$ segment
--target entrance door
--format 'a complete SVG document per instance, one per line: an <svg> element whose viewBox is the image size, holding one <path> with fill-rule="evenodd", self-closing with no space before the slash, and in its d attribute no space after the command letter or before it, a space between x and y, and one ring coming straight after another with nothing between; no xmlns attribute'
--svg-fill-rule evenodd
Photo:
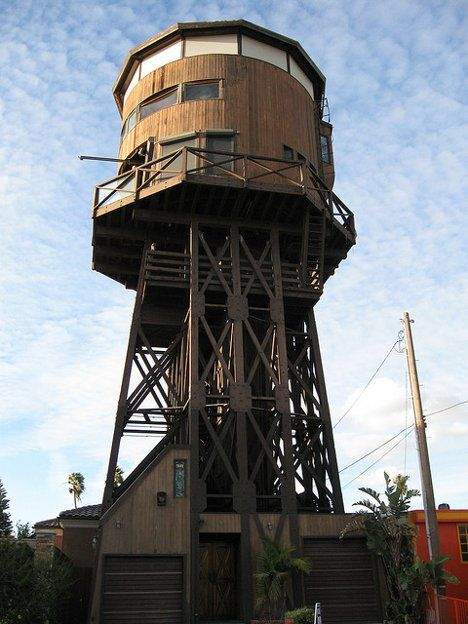
<svg viewBox="0 0 468 624"><path fill-rule="evenodd" d="M228 619L236 617L236 569L235 546L233 542L217 540L200 541L200 616L205 619Z"/></svg>

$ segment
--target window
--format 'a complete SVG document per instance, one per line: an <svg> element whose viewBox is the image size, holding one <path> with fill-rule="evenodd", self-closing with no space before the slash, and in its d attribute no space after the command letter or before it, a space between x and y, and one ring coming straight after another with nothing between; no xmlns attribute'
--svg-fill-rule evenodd
<svg viewBox="0 0 468 624"><path fill-rule="evenodd" d="M331 164L331 159L329 141L329 137L328 137L324 135L320 135L321 149L321 153L322 161L327 164Z"/></svg>
<svg viewBox="0 0 468 624"><path fill-rule="evenodd" d="M233 138L232 134L221 135L211 134L207 134L206 139L206 151L233 152ZM226 161L229 157L229 155L223 154L207 154L207 156L213 163ZM216 167L208 167L204 172L211 175L216 174L223 174L223 169ZM222 167L226 169L232 169L232 162L223 164Z"/></svg>
<svg viewBox="0 0 468 624"><path fill-rule="evenodd" d="M167 139L160 142L161 151L159 156L166 156L186 146L189 147L198 147L198 137L194 134L190 134L187 136L180 136L180 138ZM174 176L181 172L182 168L182 154L179 154L174 160L167 165L167 173L161 173L161 179L166 179ZM193 153L188 153L187 164L187 169L192 169L196 167L196 157ZM164 162L160 164L163 166Z"/></svg>
<svg viewBox="0 0 468 624"><path fill-rule="evenodd" d="M289 160L293 161L294 159L294 150L290 147L286 145L283 145L283 159L285 160Z"/></svg>
<svg viewBox="0 0 468 624"><path fill-rule="evenodd" d="M168 107L172 105L177 103L177 88L176 88L157 97L146 103L141 104L140 111L139 121L144 119L153 113Z"/></svg>
<svg viewBox="0 0 468 624"><path fill-rule="evenodd" d="M137 115L137 109L134 109L130 114L127 120L126 124L127 128L126 127L126 132L128 132L133 129L136 123Z"/></svg>
<svg viewBox="0 0 468 624"><path fill-rule="evenodd" d="M220 97L220 81L210 81L208 82L186 83L184 86L184 101L204 99L216 99Z"/></svg>
<svg viewBox="0 0 468 624"><path fill-rule="evenodd" d="M468 525L458 525L458 534L460 549L460 554L462 563L468 563Z"/></svg>
<svg viewBox="0 0 468 624"><path fill-rule="evenodd" d="M186 459L176 459L174 462L174 498L182 498L186 496Z"/></svg>

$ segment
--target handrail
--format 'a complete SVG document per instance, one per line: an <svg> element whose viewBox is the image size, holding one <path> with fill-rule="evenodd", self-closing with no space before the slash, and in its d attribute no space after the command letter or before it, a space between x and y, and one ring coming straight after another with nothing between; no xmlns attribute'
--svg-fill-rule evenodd
<svg viewBox="0 0 468 624"><path fill-rule="evenodd" d="M426 624L468 624L468 600L446 596L439 594L435 595L433 594L429 597L428 604L428 608L426 612Z"/></svg>
<svg viewBox="0 0 468 624"><path fill-rule="evenodd" d="M96 186L93 207L97 209L118 200L130 198L134 201L139 198L141 191L155 187L171 178L189 179L194 176L215 176L219 179L220 175L236 180L246 186L253 182L261 184L269 177L273 178L275 187L293 187L300 190L329 214L329 218L342 226L355 237L354 215L344 203L326 184L309 163L302 161L292 161L278 158L184 146L170 153L138 166L131 170L111 178Z"/></svg>

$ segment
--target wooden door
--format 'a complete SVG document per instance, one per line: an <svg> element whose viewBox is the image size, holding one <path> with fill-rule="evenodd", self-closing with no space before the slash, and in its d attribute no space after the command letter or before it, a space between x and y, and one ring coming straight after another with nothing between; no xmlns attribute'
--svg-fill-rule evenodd
<svg viewBox="0 0 468 624"><path fill-rule="evenodd" d="M200 546L200 616L205 619L227 619L236 617L236 570L235 547L233 542L214 541L201 541Z"/></svg>

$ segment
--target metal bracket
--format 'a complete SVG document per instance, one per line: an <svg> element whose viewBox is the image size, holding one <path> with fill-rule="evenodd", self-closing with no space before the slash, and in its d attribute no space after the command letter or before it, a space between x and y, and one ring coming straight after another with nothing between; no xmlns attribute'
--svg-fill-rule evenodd
<svg viewBox="0 0 468 624"><path fill-rule="evenodd" d="M270 316L272 321L276 323L284 323L284 304L282 298L271 298L270 301Z"/></svg>
<svg viewBox="0 0 468 624"><path fill-rule="evenodd" d="M206 391L204 381L193 382L190 388L190 398L189 396L190 404L190 409L197 410L204 409L206 405Z"/></svg>
<svg viewBox="0 0 468 624"><path fill-rule="evenodd" d="M231 410L238 412L244 412L249 411L252 407L252 397L251 388L250 384L244 383L235 383L231 385L229 390L230 402L230 406Z"/></svg>
<svg viewBox="0 0 468 624"><path fill-rule="evenodd" d="M247 320L248 316L248 301L246 296L240 295L228 295L227 305L228 315L230 319L235 320Z"/></svg>
<svg viewBox="0 0 468 624"><path fill-rule="evenodd" d="M288 387L284 384L280 384L275 387L275 394L276 408L278 412L282 413L286 413L290 411L290 395Z"/></svg>
<svg viewBox="0 0 468 624"><path fill-rule="evenodd" d="M205 298L204 294L197 292L191 293L191 314L195 317L200 317L205 315Z"/></svg>

